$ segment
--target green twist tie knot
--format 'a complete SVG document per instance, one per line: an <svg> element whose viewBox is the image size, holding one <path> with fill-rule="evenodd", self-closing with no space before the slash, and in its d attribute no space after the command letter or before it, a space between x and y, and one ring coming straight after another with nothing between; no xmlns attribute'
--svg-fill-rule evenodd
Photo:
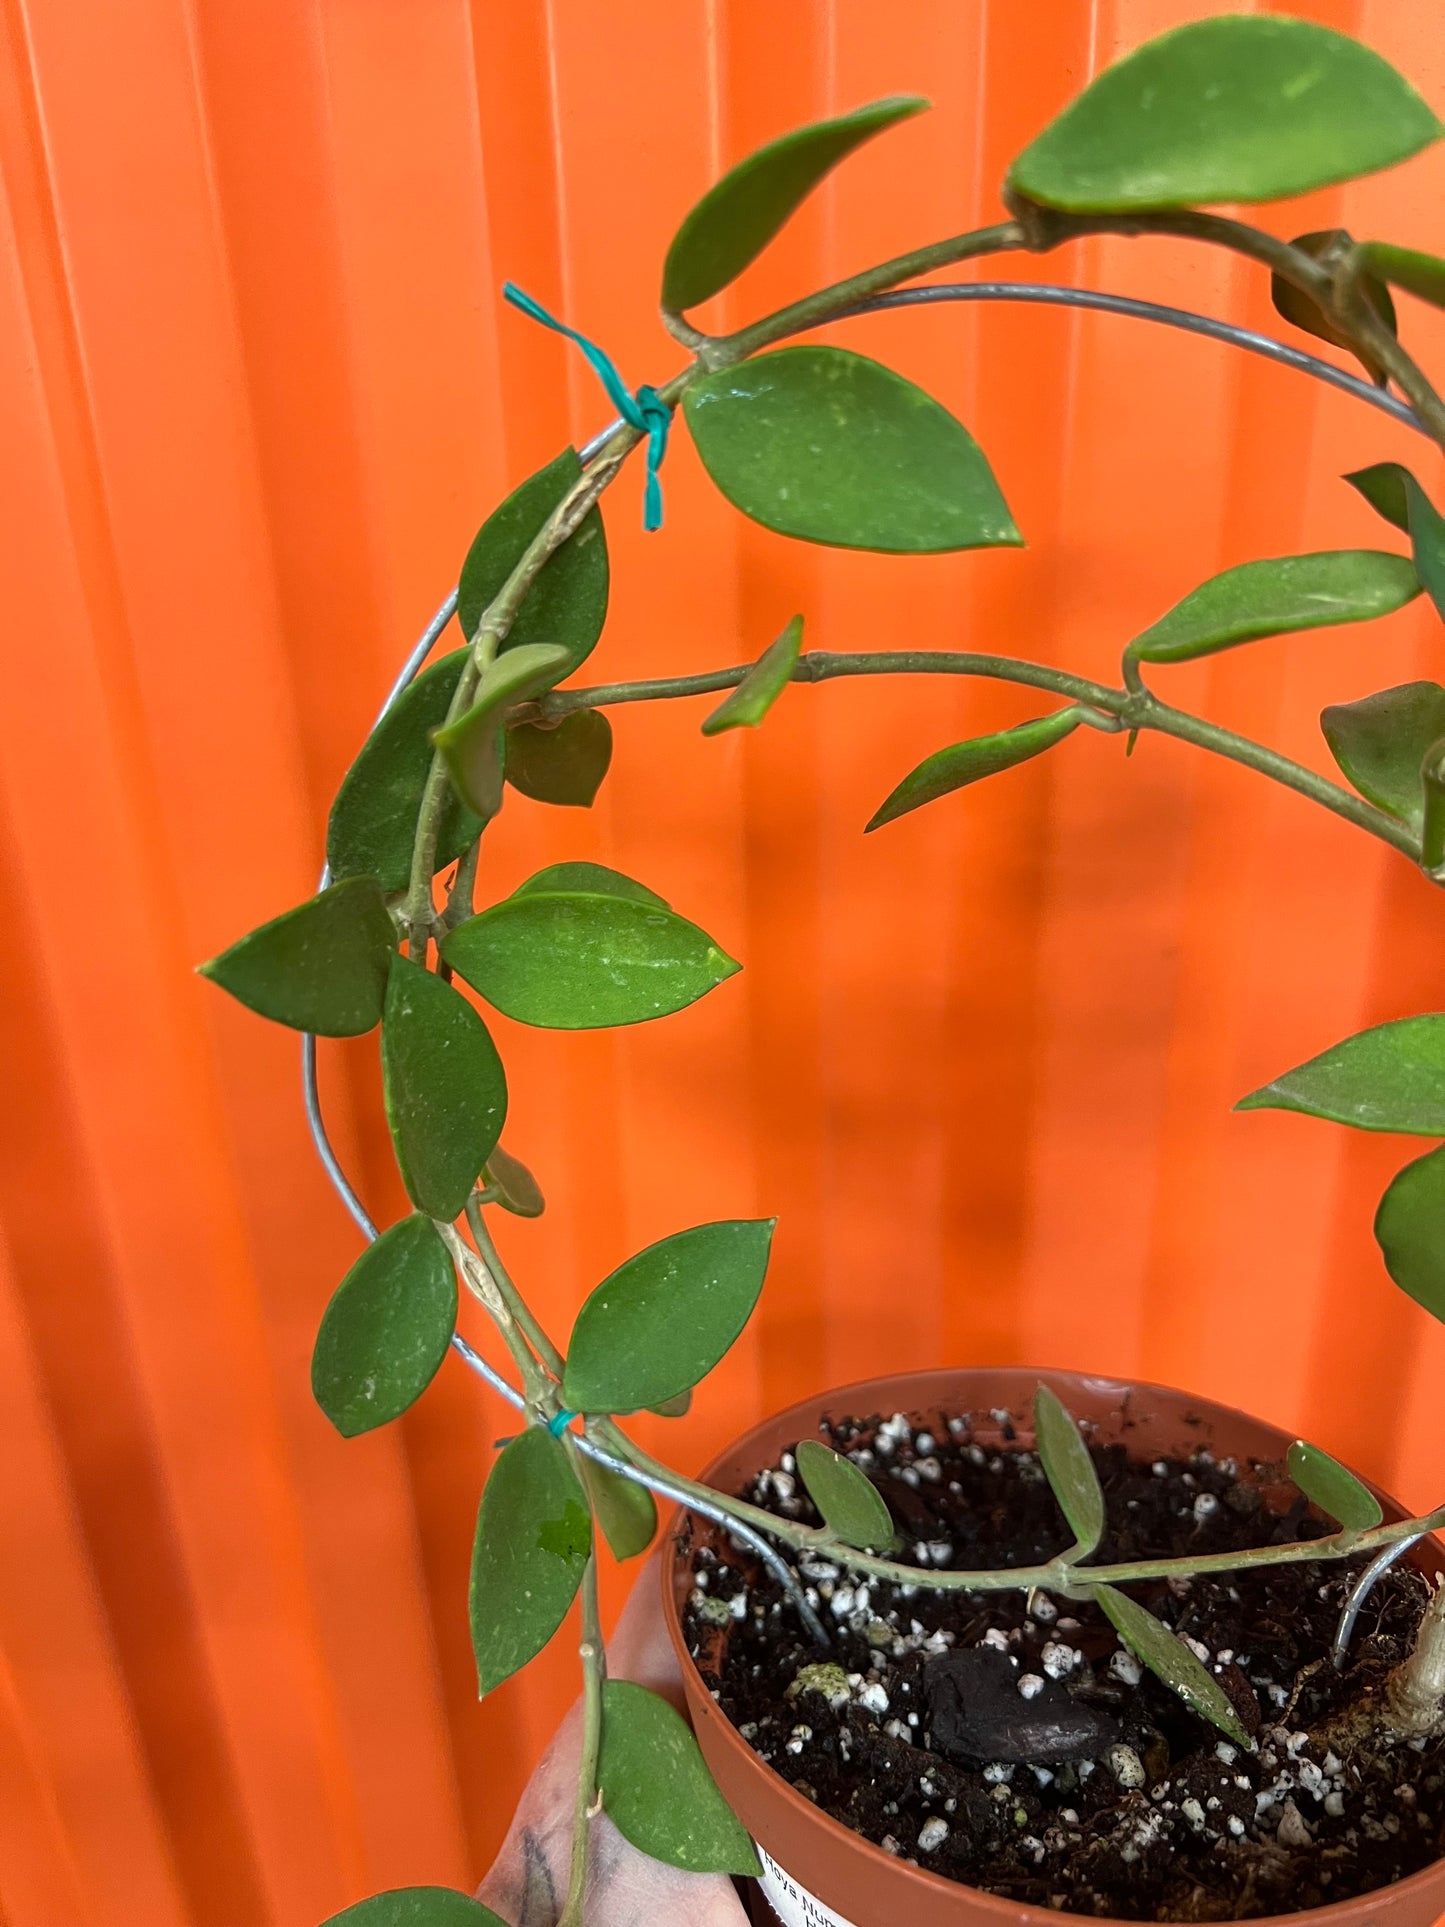
<svg viewBox="0 0 1445 1927"><path fill-rule="evenodd" d="M644 384L635 391L629 390L612 360L601 347L551 315L535 300L510 281L503 285L504 298L524 313L578 345L598 375L608 395L625 422L648 437L644 507L644 528L650 532L662 526L663 508L659 471L667 449L672 410L651 385Z"/></svg>
<svg viewBox="0 0 1445 1927"><path fill-rule="evenodd" d="M579 1413L563 1408L558 1411L547 1424L547 1429L555 1439L559 1439L574 1418L578 1417Z"/></svg>

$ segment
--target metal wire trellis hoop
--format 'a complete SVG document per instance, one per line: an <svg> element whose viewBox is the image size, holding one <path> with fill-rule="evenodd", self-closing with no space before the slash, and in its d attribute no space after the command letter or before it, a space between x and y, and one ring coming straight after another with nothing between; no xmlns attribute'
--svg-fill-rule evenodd
<svg viewBox="0 0 1445 1927"><path fill-rule="evenodd" d="M971 282L903 288L862 301L829 320L841 320L889 310L938 304L1001 301L1087 310L1143 320L1232 345L1308 375L1371 406L1425 435L1429 432L1408 404L1363 378L1274 337L1184 309L1110 292L1035 282ZM571 1434L577 1447L593 1460L723 1527L758 1555L790 1599L812 1637L823 1647L831 1643L795 1575L766 1537L689 1492L650 1473L646 1476L581 1434ZM379 1232L346 1174L329 1139L321 1109L315 1037L307 1033L301 1043L303 1098L308 1127L319 1159L347 1211L368 1241L375 1241ZM1362 1607L1378 1579L1424 1534L1388 1545L1358 1577L1347 1596L1331 1649L1334 1665L1342 1668ZM380 723L420 670L457 609L456 590L449 593L409 653L375 720ZM451 1342L459 1357L499 1395L519 1410L527 1409L522 1395L457 1333ZM584 467L619 424L613 421L578 451ZM323 868L318 889L330 883L329 865Z"/></svg>

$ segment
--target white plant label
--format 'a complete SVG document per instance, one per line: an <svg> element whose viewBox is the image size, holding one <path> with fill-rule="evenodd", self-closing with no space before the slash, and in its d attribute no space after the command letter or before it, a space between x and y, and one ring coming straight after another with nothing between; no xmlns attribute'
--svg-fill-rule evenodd
<svg viewBox="0 0 1445 1927"><path fill-rule="evenodd" d="M771 1857L760 1844L757 1849L764 1870L759 1884L764 1896L785 1927L854 1927L851 1923L828 1907L787 1874Z"/></svg>

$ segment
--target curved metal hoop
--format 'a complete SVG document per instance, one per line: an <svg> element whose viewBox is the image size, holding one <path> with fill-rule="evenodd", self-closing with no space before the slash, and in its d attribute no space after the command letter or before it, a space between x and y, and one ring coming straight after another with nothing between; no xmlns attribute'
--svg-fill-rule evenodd
<svg viewBox="0 0 1445 1927"><path fill-rule="evenodd" d="M1232 345L1309 375L1378 409L1423 434L1429 433L1409 405L1366 380L1276 338L1180 308L1106 292L1035 282L975 282L905 288L868 299L831 320L902 308L979 301L1004 301L1090 310L1152 322ZM710 1511L681 1490L640 1478L633 1468L578 1435L578 1448L621 1475L645 1484L714 1520L744 1540L767 1564L820 1644L828 1641L790 1569L763 1537L723 1514ZM315 1150L342 1203L368 1242L376 1240L378 1230L342 1167L327 1133L320 1102L315 1037L307 1033L302 1040L302 1079L305 1114ZM445 599L409 653L375 720L379 723L420 670L457 609L455 589ZM1361 1607L1378 1577L1414 1540L1390 1547L1360 1576L1347 1599L1334 1642L1334 1664L1342 1665ZM457 1333L451 1343L465 1363L509 1403L525 1410L521 1395ZM618 424L614 421L578 451L585 466ZM324 889L330 881L329 865L323 869L318 888Z"/></svg>

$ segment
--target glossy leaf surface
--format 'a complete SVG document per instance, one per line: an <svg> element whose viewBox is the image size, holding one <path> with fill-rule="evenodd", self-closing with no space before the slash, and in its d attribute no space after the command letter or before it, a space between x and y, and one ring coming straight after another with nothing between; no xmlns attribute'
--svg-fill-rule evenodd
<svg viewBox="0 0 1445 1927"><path fill-rule="evenodd" d="M1082 715L1077 707L1070 707L988 736L966 740L934 753L923 761L890 793L865 826L867 833L959 789L1032 759L1058 743L1078 726Z"/></svg>
<svg viewBox="0 0 1445 1927"><path fill-rule="evenodd" d="M1445 260L1428 253L1380 242L1367 242L1362 245L1361 252L1370 271L1376 276L1438 307L1445 307Z"/></svg>
<svg viewBox="0 0 1445 1927"><path fill-rule="evenodd" d="M507 706L533 697L551 686L571 666L567 650L553 644L524 644L508 650L489 665L478 686L474 702L462 715L433 733L433 742L445 760L454 790L465 806L483 819L491 818L500 807L506 732L500 726Z"/></svg>
<svg viewBox="0 0 1445 1927"><path fill-rule="evenodd" d="M1100 74L1020 155L1009 172L1010 185L1032 200L1070 210L1102 212L1279 199L1371 173L1404 160L1440 137L1440 122L1410 84L1372 50L1328 28L1273 14L1220 16L1180 26L1145 43Z"/></svg>
<svg viewBox="0 0 1445 1927"><path fill-rule="evenodd" d="M1321 714L1321 726L1331 753L1343 773L1362 796L1419 831L1424 817L1424 788L1421 771L1425 755L1445 734L1445 687L1421 680L1378 692L1354 703L1328 706Z"/></svg>
<svg viewBox="0 0 1445 1927"><path fill-rule="evenodd" d="M402 891L409 880L418 811L433 756L431 732L442 725L468 652L460 648L441 659L414 679L375 727L339 788L328 821L327 860L335 877L375 875L386 892ZM457 859L478 835L484 823L449 792L442 810L435 857L438 871Z"/></svg>
<svg viewBox="0 0 1445 1927"><path fill-rule="evenodd" d="M562 1398L571 1409L590 1413L626 1413L657 1405L696 1385L728 1351L747 1323L763 1286L774 1224L772 1219L717 1222L696 1227L657 1241L624 1263L592 1291L579 1312L567 1352Z"/></svg>
<svg viewBox="0 0 1445 1927"><path fill-rule="evenodd" d="M398 1163L412 1203L432 1218L447 1221L457 1218L497 1143L507 1109L506 1077L499 1055L482 1019L460 993L419 964L398 956L393 959L382 1027L382 1057L385 1103Z"/></svg>
<svg viewBox="0 0 1445 1927"><path fill-rule="evenodd" d="M481 1501L472 1560L470 1596L471 1633L482 1695L490 1692L535 1657L556 1633L579 1588L592 1544L591 1520L584 1492L563 1445L543 1428L532 1426L510 1441L493 1464Z"/></svg>
<svg viewBox="0 0 1445 1927"><path fill-rule="evenodd" d="M488 1156L484 1174L489 1184L495 1188L499 1205L516 1215L526 1218L540 1217L545 1210L545 1199L535 1177L527 1166L513 1157L498 1143Z"/></svg>
<svg viewBox="0 0 1445 1927"><path fill-rule="evenodd" d="M602 865L583 861L551 865L533 874L513 892L513 896L575 892L615 896L665 909L671 908L665 899L630 877Z"/></svg>
<svg viewBox="0 0 1445 1927"><path fill-rule="evenodd" d="M1271 300L1277 312L1299 329L1357 356L1377 384L1385 379L1385 370L1368 352L1360 347L1313 298L1280 274L1271 275ZM1387 285L1373 275L1362 271L1356 275L1356 288L1391 334L1398 332L1394 308ZM1317 260L1337 248L1350 246L1351 238L1342 228L1307 233L1293 238L1290 245Z"/></svg>
<svg viewBox="0 0 1445 1927"><path fill-rule="evenodd" d="M1103 1584L1092 1595L1134 1655L1177 1694L1196 1715L1217 1728L1247 1751L1254 1747L1225 1692L1192 1651L1171 1629L1122 1591Z"/></svg>
<svg viewBox="0 0 1445 1927"><path fill-rule="evenodd" d="M449 1888L422 1886L390 1890L373 1896L330 1917L320 1927L508 1927L496 1914L469 1896Z"/></svg>
<svg viewBox="0 0 1445 1927"><path fill-rule="evenodd" d="M557 644L567 649L574 669L592 652L605 622L609 588L609 568L606 542L599 510L592 509L577 530L547 562L530 589L502 645L503 652L529 644ZM457 615L464 637L472 641L483 615L551 514L581 474L581 464L574 449L567 449L517 488L488 518L472 545L460 572Z"/></svg>
<svg viewBox="0 0 1445 1927"><path fill-rule="evenodd" d="M1238 1110L1280 1109L1298 1112L1366 1130L1445 1137L1445 1015L1427 1013L1376 1026L1352 1036L1245 1097L1234 1107Z"/></svg>
<svg viewBox="0 0 1445 1927"><path fill-rule="evenodd" d="M1412 563L1403 557L1375 550L1340 550L1245 563L1216 575L1183 599L1129 645L1129 653L1142 662L1172 663L1195 659L1258 638L1375 618L1404 606L1421 591Z"/></svg>
<svg viewBox="0 0 1445 1927"><path fill-rule="evenodd" d="M457 1318L457 1286L453 1265L432 1223L418 1212L386 1230L356 1261L325 1309L312 1355L312 1390L318 1404L342 1436L356 1436L393 1420L409 1407L429 1385L446 1354Z"/></svg>
<svg viewBox="0 0 1445 1927"><path fill-rule="evenodd" d="M1037 1450L1050 1485L1077 1543L1071 1556L1081 1560L1097 1549L1105 1529L1105 1501L1094 1464L1076 1421L1049 1387L1040 1383L1035 1394L1034 1411Z"/></svg>
<svg viewBox="0 0 1445 1927"><path fill-rule="evenodd" d="M925 109L929 103L919 97L901 96L875 101L850 113L793 130L755 151L721 178L685 218L671 244L664 267L662 301L664 307L677 312L695 306L727 286L762 251L817 184L850 152L888 127Z"/></svg>
<svg viewBox="0 0 1445 1927"><path fill-rule="evenodd" d="M865 1474L846 1458L814 1439L804 1439L798 1443L795 1456L799 1474L831 1534L844 1544L864 1551L883 1552L891 1545L895 1534L891 1516L881 1494Z"/></svg>
<svg viewBox="0 0 1445 1927"><path fill-rule="evenodd" d="M441 944L445 960L492 1005L517 1021L549 1029L588 1029L627 1025L671 1014L693 1003L741 968L703 930L664 908L629 897L584 892L527 890L460 924Z"/></svg>
<svg viewBox="0 0 1445 1927"><path fill-rule="evenodd" d="M789 682L801 649L803 637L803 619L800 615L792 618L781 633L751 668L743 680L702 723L702 734L710 736L741 727L757 727Z"/></svg>
<svg viewBox="0 0 1445 1927"><path fill-rule="evenodd" d="M1296 1440L1289 1447L1287 1458L1290 1475L1301 1492L1329 1517L1350 1533L1366 1531L1381 1523L1383 1516L1380 1506L1368 1489L1354 1474L1323 1450L1302 1440Z"/></svg>
<svg viewBox="0 0 1445 1927"><path fill-rule="evenodd" d="M580 1461L583 1481L591 1503L596 1524L600 1527L613 1556L622 1561L638 1556L649 1547L657 1530L657 1510L652 1494L646 1487L584 1457Z"/></svg>
<svg viewBox="0 0 1445 1927"><path fill-rule="evenodd" d="M692 1872L755 1875L761 1870L749 1836L721 1795L683 1718L664 1700L640 1685L610 1679L603 1687L603 1727L597 1781L604 1808L624 1837L650 1857Z"/></svg>
<svg viewBox="0 0 1445 1927"><path fill-rule="evenodd" d="M1377 1211L1374 1228L1389 1276L1401 1289L1436 1318L1445 1322L1445 1149L1441 1147L1406 1165L1392 1180Z"/></svg>
<svg viewBox="0 0 1445 1927"><path fill-rule="evenodd" d="M302 905L266 923L199 968L200 973L261 1016L295 1029L332 1037L360 1036L381 1020L390 962L397 945L396 931L375 877L339 881Z"/></svg>
<svg viewBox="0 0 1445 1927"><path fill-rule="evenodd" d="M590 807L607 773L613 752L613 730L602 711L586 709L567 714L556 727L545 728L525 723L510 729L506 760L506 778L518 791L534 800L558 806Z"/></svg>
<svg viewBox="0 0 1445 1927"><path fill-rule="evenodd" d="M684 394L684 414L704 465L724 496L752 519L780 533L827 545L897 553L926 553L1021 543L1019 535L983 454L963 425L918 387L873 360L838 348L805 346L764 354L699 379Z"/></svg>

